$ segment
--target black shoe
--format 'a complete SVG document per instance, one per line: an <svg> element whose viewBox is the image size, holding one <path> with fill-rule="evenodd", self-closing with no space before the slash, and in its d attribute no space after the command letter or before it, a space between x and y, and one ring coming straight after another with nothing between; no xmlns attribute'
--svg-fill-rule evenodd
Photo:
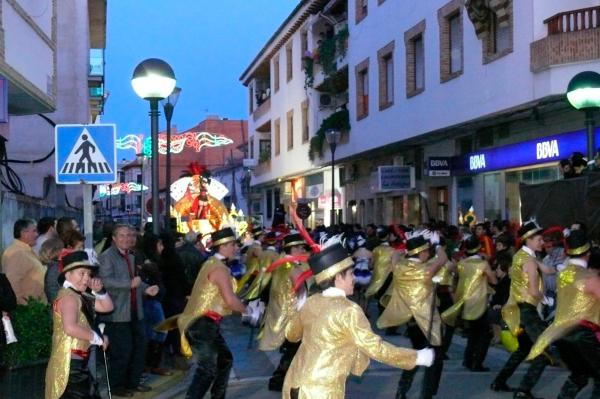
<svg viewBox="0 0 600 399"><path fill-rule="evenodd" d="M120 397L130 397L134 396L134 393L131 391L125 388L116 388L111 392L113 396Z"/></svg>
<svg viewBox="0 0 600 399"><path fill-rule="evenodd" d="M270 380L268 384L268 390L270 391L281 392L283 387L283 381L274 381Z"/></svg>
<svg viewBox="0 0 600 399"><path fill-rule="evenodd" d="M513 396L513 399L541 399L543 398L534 397L530 392L524 391L516 391Z"/></svg>
<svg viewBox="0 0 600 399"><path fill-rule="evenodd" d="M488 372L491 370L487 367L482 366L484 365L478 365L471 368L470 369L471 371L476 372Z"/></svg>
<svg viewBox="0 0 600 399"><path fill-rule="evenodd" d="M516 390L515 389L509 386L504 382L501 382L495 381L490 385L490 389L497 392L513 392Z"/></svg>

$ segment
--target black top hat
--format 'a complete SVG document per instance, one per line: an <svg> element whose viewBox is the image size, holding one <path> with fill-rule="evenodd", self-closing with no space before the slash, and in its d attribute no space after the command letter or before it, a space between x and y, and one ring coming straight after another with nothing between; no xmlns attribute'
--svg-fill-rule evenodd
<svg viewBox="0 0 600 399"><path fill-rule="evenodd" d="M275 245L277 240L277 236L276 236L275 232L268 232L263 238L263 242L267 245Z"/></svg>
<svg viewBox="0 0 600 399"><path fill-rule="evenodd" d="M380 240L385 241L387 241L389 238L389 228L386 226L381 226L377 228L377 236Z"/></svg>
<svg viewBox="0 0 600 399"><path fill-rule="evenodd" d="M254 239L258 239L259 237L265 233L263 229L260 227L253 229L253 232L252 232Z"/></svg>
<svg viewBox="0 0 600 399"><path fill-rule="evenodd" d="M344 247L341 244L337 243L328 247L327 247L320 252L312 255L308 260L311 269L317 284L332 278L338 273L354 265L353 261Z"/></svg>
<svg viewBox="0 0 600 399"><path fill-rule="evenodd" d="M216 231L211 234L212 245L213 247L225 244L236 240L235 234L231 228L227 227L220 230Z"/></svg>
<svg viewBox="0 0 600 399"><path fill-rule="evenodd" d="M75 251L63 257L61 262L62 264L62 270L59 270L58 280L61 285L65 279L65 274L70 271L80 268L87 268L91 270L95 270L99 267L91 263L88 256L87 252L81 250L79 251Z"/></svg>
<svg viewBox="0 0 600 399"><path fill-rule="evenodd" d="M421 235L418 235L408 239L406 244L407 252L407 256L412 256L417 254L425 250L428 250L430 246L429 242Z"/></svg>
<svg viewBox="0 0 600 399"><path fill-rule="evenodd" d="M470 237L465 241L465 252L470 255L473 255L478 253L481 248L481 245L479 240L477 236L474 235Z"/></svg>
<svg viewBox="0 0 600 399"><path fill-rule="evenodd" d="M584 254L589 251L591 247L588 239L584 231L580 230L573 230L567 238L566 240L567 248L567 254L571 256L579 256Z"/></svg>
<svg viewBox="0 0 600 399"><path fill-rule="evenodd" d="M522 241L532 237L537 234L542 234L542 230L544 230L534 221L529 221L524 224L521 227L518 232L518 234Z"/></svg>
<svg viewBox="0 0 600 399"><path fill-rule="evenodd" d="M306 245L306 243L302 237L299 233L292 233L284 237L284 248L288 248L290 247L302 245Z"/></svg>

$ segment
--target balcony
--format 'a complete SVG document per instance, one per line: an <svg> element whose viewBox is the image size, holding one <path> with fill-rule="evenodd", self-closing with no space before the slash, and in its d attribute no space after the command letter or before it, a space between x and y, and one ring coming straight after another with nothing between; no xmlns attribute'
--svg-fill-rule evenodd
<svg viewBox="0 0 600 399"><path fill-rule="evenodd" d="M559 13L545 20L548 31L548 36L530 44L531 56L531 63L530 67L532 72L541 72L554 65L581 62L600 58L600 22L600 6L575 10Z"/></svg>
<svg viewBox="0 0 600 399"><path fill-rule="evenodd" d="M269 96L266 100L263 100L260 105L256 109L253 114L253 119L255 122L265 115L270 111L271 105L271 101Z"/></svg>

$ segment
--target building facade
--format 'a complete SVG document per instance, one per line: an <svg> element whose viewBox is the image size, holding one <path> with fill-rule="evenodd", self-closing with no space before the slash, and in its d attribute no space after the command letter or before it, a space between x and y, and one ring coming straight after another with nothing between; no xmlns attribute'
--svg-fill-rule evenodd
<svg viewBox="0 0 600 399"><path fill-rule="evenodd" d="M460 214L473 206L479 218L521 221L519 185L559 179L558 160L569 157L573 151L585 152L584 116L570 107L565 96L568 81L580 71L600 69L599 5L592 0L515 2L510 0L401 2L393 0L303 1L259 54L241 78L250 91L250 154L259 161L251 183L260 193L252 206L269 216L269 203L278 189L279 201L300 186L299 196L320 195L315 204L322 217L312 223L327 222L331 195L331 158L327 147L311 162L306 155L308 145L326 124L327 113L347 109L349 126L333 123L343 134L337 147L334 196L345 222L370 223L418 223L431 218L456 223ZM301 71L299 81L286 81L287 56L292 48L292 66L302 64L304 52L293 53L307 31L309 48L331 51L321 43L332 37L338 41L346 28L347 50L334 56L335 73L327 71L329 52L325 59L314 57L314 86L303 89L305 74ZM289 109L302 116L303 103L308 102L308 140L303 140L302 122L291 139L305 148L289 150L290 133L287 127ZM265 86L266 76L270 79L268 110L255 103L256 91ZM271 161L261 163L262 150L270 139ZM332 76L337 84L326 84ZM338 82L345 77L347 86ZM324 23L324 33L318 29Z"/></svg>
<svg viewBox="0 0 600 399"><path fill-rule="evenodd" d="M71 215L81 219L82 193L81 187L68 187L54 184L54 124L93 123L101 113L105 98L104 87L104 50L106 42L106 0L45 0L39 1L5 0L0 3L0 74L7 88L7 101L0 108L8 110L8 117L1 121L0 130L3 140L1 153L3 182L0 192L3 225L2 238L3 243L12 239L12 221L24 216L36 218L46 215Z"/></svg>

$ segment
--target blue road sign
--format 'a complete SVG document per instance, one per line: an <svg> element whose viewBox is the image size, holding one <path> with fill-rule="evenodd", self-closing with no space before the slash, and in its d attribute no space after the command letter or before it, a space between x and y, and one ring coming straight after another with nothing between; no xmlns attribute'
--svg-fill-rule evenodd
<svg viewBox="0 0 600 399"><path fill-rule="evenodd" d="M92 125L56 125L55 130L55 175L57 184L79 184L83 182L87 184L103 184L116 182L117 176L116 136L116 126L112 124L96 124Z"/></svg>

